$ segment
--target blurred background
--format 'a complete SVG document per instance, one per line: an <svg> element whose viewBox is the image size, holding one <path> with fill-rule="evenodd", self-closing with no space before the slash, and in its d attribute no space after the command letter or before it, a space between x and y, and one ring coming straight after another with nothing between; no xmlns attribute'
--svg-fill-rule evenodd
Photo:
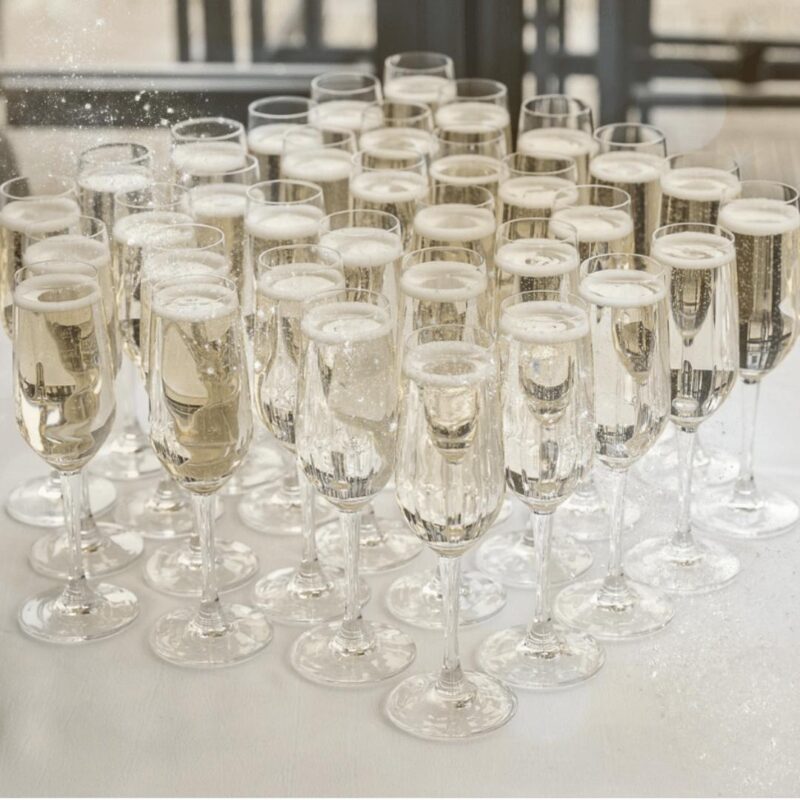
<svg viewBox="0 0 800 800"><path fill-rule="evenodd" d="M571 93L593 104L597 124L625 119L647 121L664 128L671 153L712 145L728 147L738 155L744 174L797 182L800 173L800 2L794 0L373 0L0 0L0 122L6 151L0 170L29 173L70 170L75 153L92 144L122 138L124 128L145 128L136 135L159 150L167 147L165 128L182 117L219 113L245 121L248 102L270 94L307 94L311 77L325 70L348 68L382 73L383 58L402 50L439 50L454 57L458 76L486 76L507 83L513 118L521 98L546 91Z"/></svg>

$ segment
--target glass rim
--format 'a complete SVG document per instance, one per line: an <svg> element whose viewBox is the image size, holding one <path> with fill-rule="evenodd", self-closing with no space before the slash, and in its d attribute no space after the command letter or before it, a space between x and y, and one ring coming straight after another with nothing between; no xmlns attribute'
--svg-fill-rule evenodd
<svg viewBox="0 0 800 800"><path fill-rule="evenodd" d="M152 320L162 319L166 316L158 307L159 295L172 287L181 286L188 292L203 284L215 284L223 287L230 292L235 308L240 311L241 305L235 280L227 274L211 272L178 273L174 275L163 277L156 281L142 281L147 287L150 299L149 306L150 315ZM151 347L155 339L150 342ZM192 280L187 280L188 276Z"/></svg>
<svg viewBox="0 0 800 800"><path fill-rule="evenodd" d="M391 150L393 155L384 157L376 154L372 151L360 149L353 153L351 157L351 163L359 172L370 171L409 172L420 166L427 173L428 162L425 155L416 150ZM403 166L373 166L362 164L365 156L392 162L403 161ZM407 160L405 154L409 155Z"/></svg>
<svg viewBox="0 0 800 800"><path fill-rule="evenodd" d="M588 183L584 184L576 184L570 187L566 187L557 191L553 199L553 213L564 208L572 208L590 205L601 205L605 208L613 210L622 208L627 205L627 210L630 215L632 207L632 200L629 193L617 187L594 183ZM560 195L566 197L568 193L573 193L580 199L581 189L601 189L605 192L610 193L612 197L615 195L625 195L619 202L609 205L594 203L574 203L574 204L558 206L558 200Z"/></svg>
<svg viewBox="0 0 800 800"><path fill-rule="evenodd" d="M475 323L444 323L442 324L432 324L419 327L405 335L403 339L403 362L407 358L410 351L420 345L415 341L421 334L434 331L452 331L477 333L484 338L486 343L478 342L470 342L484 349L493 356L497 337L491 330ZM447 341L461 341L457 339Z"/></svg>
<svg viewBox="0 0 800 800"><path fill-rule="evenodd" d="M365 302L355 297L363 297L377 300L371 305L376 305L388 311L393 320L392 303L384 293L373 290L360 288L349 288L345 286L320 292L301 302L302 317L314 307L323 305L338 304L342 295L346 295L346 302Z"/></svg>
<svg viewBox="0 0 800 800"><path fill-rule="evenodd" d="M642 147L646 147L664 145L664 158L666 158L666 134L659 128L653 125L647 123L629 122L614 122L600 126L593 131L593 138L596 143L610 145L618 149L634 149ZM648 141L632 142L619 142L612 140L602 139L599 134L610 131L615 129L631 129L651 132L655 135L653 139Z"/></svg>
<svg viewBox="0 0 800 800"><path fill-rule="evenodd" d="M284 155L288 152L301 152L305 150L332 149L340 149L350 153L351 146L354 151L357 145L354 131L345 129L329 127L322 129L313 124L293 125L291 130L286 130L281 138L281 154ZM299 145L294 148L287 148L287 143L294 138L300 140L301 134L305 136L309 131L319 135L322 141L310 143L304 146ZM324 141L324 135L338 137L338 141ZM341 146L346 143L347 149Z"/></svg>
<svg viewBox="0 0 800 800"><path fill-rule="evenodd" d="M574 305L587 313L589 303L576 292L567 292L556 289L535 289L516 292L507 296L501 300L498 309L499 313L498 318L498 322L504 310L508 307L529 302L553 302L553 297L558 294L558 302ZM534 298L540 296L549 298L550 299L538 301ZM526 300L525 298L531 296L535 299ZM589 336L589 332L587 327L587 336Z"/></svg>
<svg viewBox="0 0 800 800"><path fill-rule="evenodd" d="M343 259L341 253L332 247L311 242L313 243L299 243L275 246L260 251L256 259L256 266L260 271L260 268L270 269L280 266L290 266L296 262L281 262L277 264L266 264L267 260L265 257L273 253L283 253L308 251L321 253L331 257L331 264L326 264L322 263L313 265L323 268L337 266L343 270ZM309 263L308 261L298 263Z"/></svg>
<svg viewBox="0 0 800 800"><path fill-rule="evenodd" d="M728 168L718 167L709 167L711 168L720 169L731 174L735 174L738 180L740 177L740 165L733 154L722 150L718 150L710 148L702 148L698 150L684 151L666 156L667 163L670 170L683 167L675 167L674 162L680 158L709 156L710 160L717 156L722 160L728 160L730 163ZM691 166L703 167L702 163Z"/></svg>
<svg viewBox="0 0 800 800"><path fill-rule="evenodd" d="M144 211L155 210L174 210L179 207L181 203L186 202L188 195L188 190L182 185L168 181L155 181L150 183L143 189L121 190L113 194L113 201L115 206L119 205L129 209L139 209ZM160 191L165 190L167 195L173 198L168 202L160 202L154 206L153 201L139 202L130 201L126 198L152 192L154 190Z"/></svg>
<svg viewBox="0 0 800 800"><path fill-rule="evenodd" d="M348 96L371 90L377 90L380 97L380 80L374 75L367 72L361 72L354 70L332 70L318 74L312 79L310 84L312 92L315 90L334 95ZM325 78L333 78L346 79L354 78L358 80L363 81L364 85L348 89L338 89L320 85L327 79ZM321 105L319 99L315 99L317 106Z"/></svg>
<svg viewBox="0 0 800 800"><path fill-rule="evenodd" d="M417 211L439 205L467 205L475 208L491 210L493 213L495 209L495 201L493 193L482 185L473 183L457 184L451 184L444 183L434 186L430 186L425 197L417 200ZM473 191L477 190L479 194L485 195L484 199L478 203L466 202L462 200L442 202L437 200L436 195L459 191L460 190L466 190Z"/></svg>
<svg viewBox="0 0 800 800"><path fill-rule="evenodd" d="M452 57L444 53L436 51L412 50L391 54L384 59L384 68L389 67L396 69L408 70L408 74L423 74L437 72L443 69L454 69L454 63ZM420 57L418 56L431 57L440 60L441 63L428 67L421 67L417 68L400 66L397 62L404 57Z"/></svg>
<svg viewBox="0 0 800 800"><path fill-rule="evenodd" d="M170 127L171 138L176 142L183 143L190 143L200 141L224 141L233 138L238 137L245 132L244 125L239 121L223 116L208 116L204 117L193 117L176 123ZM229 132L211 136L186 135L178 129L192 125L210 124L211 123L230 126Z"/></svg>
<svg viewBox="0 0 800 800"><path fill-rule="evenodd" d="M225 239L224 232L218 227L194 221L164 224L161 229L172 228L192 228L198 231L216 232L209 235L214 237L206 245L187 245L175 246L146 242L143 248L151 254L158 253L189 253L210 252L218 249L225 250Z"/></svg>
<svg viewBox="0 0 800 800"><path fill-rule="evenodd" d="M396 101L394 100L387 100L386 98L369 103L362 113L362 121L366 120L369 114L377 110L381 112L381 120L385 123L386 119L418 120L425 119L431 119L431 131L433 127L433 115L429 105L409 100ZM384 110L386 105L399 106L404 106L410 108L418 109L417 113L409 116L387 116ZM368 128L365 130L374 130L383 127L393 127L384 125L377 125L373 128Z"/></svg>
<svg viewBox="0 0 800 800"><path fill-rule="evenodd" d="M286 120L298 117L307 116L310 109L318 105L316 101L301 95L277 95L259 98L249 103L247 109L249 117L253 116L266 119ZM285 114L273 113L259 110L259 104L287 102L307 103L306 110Z"/></svg>
<svg viewBox="0 0 800 800"><path fill-rule="evenodd" d="M519 151L515 151L508 154L501 159L504 165L510 172L514 172L520 175L527 175L547 177L556 176L569 171L574 171L577 179L577 163L575 159L568 155L552 154L546 154L543 152L539 155L533 155ZM514 166L514 160L520 157L527 158L534 160L541 160L562 161L567 165L559 169L545 170L527 170Z"/></svg>
<svg viewBox="0 0 800 800"><path fill-rule="evenodd" d="M319 221L319 225L320 233L329 233L334 230L337 231L346 230L352 227L364 227L373 228L387 232L396 232L398 236L402 236L402 224L397 216L389 212L379 209L355 209L351 208L333 212L322 217ZM332 219L342 217L345 215L354 219L363 214L364 215L370 215L378 219L382 218L392 223L390 228L379 228L373 225L359 225L345 226L338 228L324 228Z"/></svg>
<svg viewBox="0 0 800 800"><path fill-rule="evenodd" d="M645 271L657 277L666 284L666 277L668 269L663 264L653 257L642 254L619 252L612 252L592 255L580 262L580 271L582 275L580 283L583 283L588 274L585 269L586 265L592 263L601 263L606 259L611 259L615 262L618 260L627 260L628 263L635 263L644 265L645 269L634 268L633 271ZM629 267L619 267L613 266L608 268L622 270L629 269Z"/></svg>
<svg viewBox="0 0 800 800"><path fill-rule="evenodd" d="M14 289L32 277L37 277L73 275L89 279L97 285L98 290L101 290L99 277L100 273L95 265L77 258L52 258L24 265L14 272ZM77 267L79 271L71 271Z"/></svg>
<svg viewBox="0 0 800 800"><path fill-rule="evenodd" d="M436 127L432 132L435 145L443 144L449 146L459 146L475 148L480 148L484 146L500 143L504 144L506 139L504 129L487 123L481 123L471 127L469 132L462 133L466 137L475 136L477 132L481 136L484 132L493 134L491 138L478 142L463 141L443 138L442 133L455 133L458 132L448 128ZM484 155L481 153L474 153L474 155ZM503 157L497 159L501 161Z"/></svg>
<svg viewBox="0 0 800 800"><path fill-rule="evenodd" d="M56 193L33 194L29 193L24 195L16 194L8 190L17 182L29 188L32 178L24 175L10 178L0 184L0 197L4 197L7 201L30 200L36 200L69 197L73 197L77 195L77 184L74 179L66 175L55 173L46 175L48 181L59 182L65 187L63 191Z"/></svg>
<svg viewBox="0 0 800 800"><path fill-rule="evenodd" d="M725 227L718 224L701 222L687 221L681 222L671 223L657 227L653 232L651 236L651 245L657 239L661 239L669 235L682 232L705 232L725 238L732 244L736 241L733 233Z"/></svg>
<svg viewBox="0 0 800 800"><path fill-rule="evenodd" d="M90 234L83 233L83 229L79 234L74 234L69 231L65 234L61 233L54 234L50 233L37 233L27 234L26 238L37 242L66 235L76 235L89 240L94 240L100 238L105 238L108 243L108 229L105 222L101 218L86 214L80 214L77 219L82 229L85 222L90 224L97 229Z"/></svg>
<svg viewBox="0 0 800 800"><path fill-rule="evenodd" d="M458 255L465 255L469 257L458 259L453 259L453 263L460 263L482 268L485 272L487 268L486 259L479 251L471 248L461 247L454 245L445 245L437 246L435 245L411 250L403 254L400 267L402 272L409 266L419 264L430 263L443 260L439 258L432 258L429 260L422 260L423 254L437 252L441 253L445 252Z"/></svg>
<svg viewBox="0 0 800 800"><path fill-rule="evenodd" d="M497 226L496 233L496 240L501 239L501 232L508 230L513 226L520 223L534 223L543 222L548 223L548 230L550 229L553 217L533 216L527 217L516 217L501 223ZM557 220L555 225L559 228L567 228L575 244L577 241L577 229L571 222ZM532 237L520 237L520 239L510 239L507 241L517 241L534 238L542 238L540 237ZM552 241L564 241L564 237L555 237ZM543 238L549 239L553 237L548 236Z"/></svg>
<svg viewBox="0 0 800 800"><path fill-rule="evenodd" d="M550 118L562 118L577 117L587 114L591 116L592 110L588 103L574 96L565 94L553 93L547 93L533 96L524 100L520 107L520 111L521 115L529 114L535 116ZM544 111L530 108L529 104L554 99L566 101L568 105L575 104L577 109L573 111L555 112Z"/></svg>
<svg viewBox="0 0 800 800"><path fill-rule="evenodd" d="M94 145L82 151L78 157L79 168L86 166L96 167L100 166L123 165L137 166L148 162L152 165L153 157L153 150L148 146L134 141L124 141L122 142L110 142ZM102 159L96 160L92 158L90 154L101 154L117 148L126 148L143 151L138 154L127 158L115 159Z"/></svg>
<svg viewBox="0 0 800 800"><path fill-rule="evenodd" d="M306 181L280 178L271 180L261 181L251 185L247 188L246 195L248 203L252 202L262 205L284 206L289 205L307 205L315 199L323 200L323 191L321 187L311 182ZM284 185L300 186L310 191L309 197L305 198L290 200L273 200L257 197L255 194L255 190L263 191L263 187L271 187L279 184Z"/></svg>
<svg viewBox="0 0 800 800"><path fill-rule="evenodd" d="M249 172L259 172L259 164L258 159L249 152L244 154L244 166L224 171L216 172L205 172L197 173L186 170L180 170L178 174L191 178L213 178L225 176L232 176L245 174ZM213 181L205 181L202 183L209 183Z"/></svg>
<svg viewBox="0 0 800 800"><path fill-rule="evenodd" d="M737 200L746 199L769 199L778 201L786 205L797 205L800 197L800 191L797 186L780 181L761 179L747 179L745 180L740 180L740 195L730 199L722 205L726 205ZM749 198L744 195L745 190L750 189L754 189L759 186L763 187L780 188L788 196L781 199L774 197L751 195Z"/></svg>
<svg viewBox="0 0 800 800"><path fill-rule="evenodd" d="M451 84L455 86L455 94L451 93L452 86L446 87L441 87L436 96L448 98L446 102L439 105L441 106L461 102L491 102L496 99L508 99L508 89L507 85L500 81L494 79L483 77L464 77L451 80ZM490 85L495 87L495 91L482 94L461 96L458 93L459 86L471 84L470 83Z"/></svg>

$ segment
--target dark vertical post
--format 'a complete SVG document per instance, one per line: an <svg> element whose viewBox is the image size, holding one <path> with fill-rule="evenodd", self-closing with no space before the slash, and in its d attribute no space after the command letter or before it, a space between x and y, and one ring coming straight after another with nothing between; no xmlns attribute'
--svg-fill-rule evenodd
<svg viewBox="0 0 800 800"><path fill-rule="evenodd" d="M188 0L176 0L175 11L176 9L176 22L178 53L178 61L187 63L190 59L189 22L188 13L189 15Z"/></svg>
<svg viewBox="0 0 800 800"><path fill-rule="evenodd" d="M303 19L306 49L315 54L320 50L322 38L322 15L321 0L304 0Z"/></svg>
<svg viewBox="0 0 800 800"><path fill-rule="evenodd" d="M232 13L230 0L203 0L206 50L204 59L209 62L232 62L234 58L233 46Z"/></svg>
<svg viewBox="0 0 800 800"><path fill-rule="evenodd" d="M629 68L630 62L629 48L633 46L626 34L625 15L629 5L628 0L602 0L598 5L598 38L597 71L600 100L600 124L625 120L630 100L631 77Z"/></svg>
<svg viewBox="0 0 800 800"><path fill-rule="evenodd" d="M262 62L268 60L267 52L263 0L250 0L250 23L251 57L253 62Z"/></svg>

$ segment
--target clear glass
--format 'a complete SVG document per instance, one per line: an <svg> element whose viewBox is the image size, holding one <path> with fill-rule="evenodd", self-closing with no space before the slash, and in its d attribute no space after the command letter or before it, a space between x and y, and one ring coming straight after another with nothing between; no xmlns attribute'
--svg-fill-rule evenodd
<svg viewBox="0 0 800 800"><path fill-rule="evenodd" d="M606 578L575 583L559 592L554 604L557 620L601 639L625 639L652 633L663 628L673 616L672 606L660 592L627 579L622 568L622 541L625 485L629 468L655 443L665 427L670 408L670 343L668 331L669 308L665 270L656 260L640 255L612 254L590 258L581 265L580 295L590 306L590 322L595 389L594 420L595 455L610 471L611 495L610 522L610 551Z"/></svg>
<svg viewBox="0 0 800 800"><path fill-rule="evenodd" d="M594 138L597 144L597 152L590 162L590 176L595 183L619 188L628 193L631 199L631 214L634 224L634 252L649 255L652 235L659 225L661 196L661 176L668 168L666 157L666 140L663 132L652 126L639 123L615 123L595 129Z"/></svg>
<svg viewBox="0 0 800 800"><path fill-rule="evenodd" d="M571 294L546 291L522 293L508 298L501 307L499 326L502 361L503 434L506 481L509 489L529 507L536 551L535 604L532 623L498 631L483 642L478 653L479 664L490 674L517 688L548 689L580 683L595 674L604 663L604 651L591 636L553 623L550 601L548 564L552 539L553 513L572 492L593 459L592 411L593 387L588 311L584 302Z"/></svg>
<svg viewBox="0 0 800 800"><path fill-rule="evenodd" d="M578 170L578 183L586 183L589 179L589 162L596 148L592 135L594 128L591 108L582 101L566 95L552 94L536 96L524 101L520 109L517 144L517 151L535 157L551 158L555 155L574 157Z"/></svg>
<svg viewBox="0 0 800 800"><path fill-rule="evenodd" d="M386 100L371 104L365 109L359 141L359 146L362 151L378 155L389 156L396 153L415 152L429 159L433 148L433 114L426 104Z"/></svg>
<svg viewBox="0 0 800 800"><path fill-rule="evenodd" d="M304 302L329 290L344 288L345 282L341 255L329 247L314 245L296 245L271 249L261 254L257 267L257 309L254 335L255 403L261 421L285 450L285 474L295 476L268 497L270 507L265 509L262 524L267 533L282 533L284 528L298 529L303 538L303 556L298 568L272 571L257 582L254 593L256 601L271 620L291 624L316 624L343 615L345 599L345 587L343 579L322 568L317 555L316 492L302 472L295 456L297 385L302 349L301 319Z"/></svg>
<svg viewBox="0 0 800 800"><path fill-rule="evenodd" d="M500 509L505 491L500 416L500 388L492 338L485 331L461 326L436 326L417 329L404 345L402 403L397 444L396 493L402 513L417 535L438 555L444 588L444 658L439 672L414 675L398 684L387 697L386 708L390 720L404 731L427 739L465 739L500 727L514 715L517 699L503 683L481 672L461 669L458 640L461 558L490 528Z"/></svg>
<svg viewBox="0 0 800 800"><path fill-rule="evenodd" d="M636 579L666 591L683 594L711 591L729 583L739 571L739 559L718 544L694 538L692 532L691 490L696 434L699 425L714 414L734 387L739 366L737 327L737 263L733 234L721 227L698 223L680 223L659 228L653 236L652 253L669 272L671 316L671 419L677 429L679 484L679 511L677 525L671 538L650 538L635 547L625 556L629 574Z"/></svg>
<svg viewBox="0 0 800 800"><path fill-rule="evenodd" d="M515 219L537 217L549 217L552 213L555 196L558 191L574 186L577 181L577 167L574 159L567 157L537 158L516 152L510 154L503 159L503 178L498 189L498 200L500 207L500 218L502 222L508 222Z"/></svg>
<svg viewBox="0 0 800 800"><path fill-rule="evenodd" d="M311 82L311 97L318 105L309 112L309 123L324 131L350 131L357 137L362 130L364 112L367 106L383 99L380 81L374 76L365 73L349 72L327 72L313 78Z"/></svg>
<svg viewBox="0 0 800 800"><path fill-rule="evenodd" d="M491 130L498 130L503 132L506 153L512 151L512 136L510 115L508 109L508 91L506 86L501 82L485 78L461 78L454 81L452 85L441 87L435 117L436 127L443 131L451 131L474 135Z"/></svg>
<svg viewBox="0 0 800 800"><path fill-rule="evenodd" d="M311 125L296 126L284 135L281 168L281 177L288 180L310 182L322 189L325 210L328 214L348 209L349 205L349 182L352 171L352 155L356 150L356 139L351 130L321 130Z"/></svg>
<svg viewBox="0 0 800 800"><path fill-rule="evenodd" d="M758 400L761 381L778 366L794 346L798 330L798 287L800 283L800 216L797 191L793 186L767 181L741 181L739 197L723 202L718 222L734 234L738 285L740 373L743 383L743 406L742 447L739 472L734 484L704 493L698 503L696 522L700 530L739 539L758 539L782 534L792 529L800 518L800 509L795 501L783 493L759 489L754 476L754 455Z"/></svg>
<svg viewBox="0 0 800 800"><path fill-rule="evenodd" d="M419 51L410 51L391 55L386 58L384 63L383 86L386 99L396 102L413 102L427 105L435 109L444 88L446 97L448 92L454 92L455 67L451 57L443 53Z"/></svg>
<svg viewBox="0 0 800 800"><path fill-rule="evenodd" d="M382 681L404 670L416 656L416 647L408 635L389 625L366 621L361 617L358 575L361 513L366 506L387 483L394 465L398 407L397 366L393 312L388 300L382 295L362 290L341 290L324 294L306 304L301 325L305 349L299 370L296 433L297 456L306 476L339 514L345 547L346 598L344 620L312 628L294 643L290 657L295 670L308 679L320 683L351 686Z"/></svg>
<svg viewBox="0 0 800 800"><path fill-rule="evenodd" d="M171 179L175 183L181 173L201 174L205 171L213 174L238 169L244 165L247 152L247 142L245 128L240 122L223 117L202 117L182 121L170 127L171 141L170 159Z"/></svg>
<svg viewBox="0 0 800 800"><path fill-rule="evenodd" d="M299 96L277 96L258 99L249 104L248 111L247 141L249 150L258 160L261 179L267 181L280 179L280 166L284 134L295 125L305 125L309 123L309 112L317 104L312 99Z"/></svg>
<svg viewBox="0 0 800 800"><path fill-rule="evenodd" d="M242 317L235 281L213 274L198 274L190 281L176 276L152 287L152 336L149 341L150 436L164 468L191 494L202 564L202 590L198 608L181 608L159 617L151 631L150 642L157 655L168 662L187 667L224 667L249 659L262 650L272 638L272 630L263 612L240 603L221 604L216 576L218 555L213 533L214 495L242 462L252 435L251 401Z"/></svg>
<svg viewBox="0 0 800 800"><path fill-rule="evenodd" d="M17 423L23 437L32 449L61 474L69 553L69 567L66 587L49 590L27 600L19 611L20 626L27 635L53 643L72 644L112 636L127 627L138 615L139 605L134 593L109 583L89 584L85 571L81 541L81 523L83 496L82 470L99 449L111 429L114 417L113 358L107 333L100 286L93 266L81 262L61 260L54 271L47 268L52 262L44 262L19 272L14 293L13 348L14 397ZM79 335L83 345L77 351L73 344Z"/></svg>

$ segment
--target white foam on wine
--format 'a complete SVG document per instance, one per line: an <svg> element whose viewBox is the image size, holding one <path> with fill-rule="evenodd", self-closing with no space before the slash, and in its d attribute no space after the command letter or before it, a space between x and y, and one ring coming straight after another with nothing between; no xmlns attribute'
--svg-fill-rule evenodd
<svg viewBox="0 0 800 800"><path fill-rule="evenodd" d="M666 159L660 156L650 153L620 150L603 153L595 156L590 163L590 174L598 181L611 184L618 183L627 183L631 184L650 183L659 179L668 167Z"/></svg>
<svg viewBox="0 0 800 800"><path fill-rule="evenodd" d="M142 280L153 286L161 281L176 277L206 275L218 275L223 276L229 273L229 264L227 258L222 254L209 251L185 251L178 250L154 253L145 258L142 267Z"/></svg>
<svg viewBox="0 0 800 800"><path fill-rule="evenodd" d="M0 226L12 231L31 236L44 234L54 231L63 230L77 224L80 216L80 209L76 201L70 198L44 197L12 201L6 204L0 211Z"/></svg>
<svg viewBox="0 0 800 800"><path fill-rule="evenodd" d="M627 269L607 269L591 273L582 279L578 292L584 300L599 306L622 308L635 308L653 305L666 297L666 290L663 282L659 277L641 270Z"/></svg>
<svg viewBox="0 0 800 800"><path fill-rule="evenodd" d="M625 238L633 234L633 220L629 213L620 209L614 209L598 205L581 205L554 210L552 217L554 222L562 221L567 222L574 226L577 232L578 242L611 242Z"/></svg>
<svg viewBox="0 0 800 800"><path fill-rule="evenodd" d="M286 132L296 128L297 124L287 123L277 123L261 125L249 131L247 137L248 147L251 153L262 155L280 155L283 149L284 137Z"/></svg>
<svg viewBox="0 0 800 800"><path fill-rule="evenodd" d="M460 203L450 203L430 206L419 210L414 217L413 227L416 234L429 240L454 243L476 241L493 235L496 227L496 218L491 210Z"/></svg>
<svg viewBox="0 0 800 800"><path fill-rule="evenodd" d="M501 161L489 156L474 154L455 154L435 159L431 164L429 170L431 180L454 185L481 185L495 183L502 179L504 171L504 167Z"/></svg>
<svg viewBox="0 0 800 800"><path fill-rule="evenodd" d="M475 386L489 379L493 371L493 364L491 353L485 348L470 342L446 340L426 342L407 348L403 360L403 370L406 376L419 386L426 387L457 388Z"/></svg>
<svg viewBox="0 0 800 800"><path fill-rule="evenodd" d="M528 238L505 243L499 247L495 255L495 263L498 269L511 274L526 277L547 277L563 275L578 269L579 265L579 255L576 249L568 243L546 238Z"/></svg>
<svg viewBox="0 0 800 800"><path fill-rule="evenodd" d="M319 244L331 248L340 253L345 267L356 268L381 268L393 262L403 254L402 242L398 233L370 227L358 226L331 231L321 236Z"/></svg>
<svg viewBox="0 0 800 800"><path fill-rule="evenodd" d="M231 183L214 183L196 186L190 190L190 206L195 217L199 221L218 218L233 219L244 216L247 206L246 185Z"/></svg>
<svg viewBox="0 0 800 800"><path fill-rule="evenodd" d="M320 221L324 215L324 211L312 205L296 204L253 206L248 210L245 223L246 233L258 239L279 241L306 240L317 235Z"/></svg>
<svg viewBox="0 0 800 800"><path fill-rule="evenodd" d="M389 310L367 303L346 301L317 306L311 309L305 314L301 323L301 330L305 336L319 343L327 345L340 345L352 342L361 342L373 340L392 335L393 329L393 319Z"/></svg>
<svg viewBox="0 0 800 800"><path fill-rule="evenodd" d="M451 99L455 94L455 87L452 80L443 76L429 75L419 74L421 75L403 75L388 80L383 87L386 100L397 102L413 102L431 105Z"/></svg>
<svg viewBox="0 0 800 800"><path fill-rule="evenodd" d="M506 205L534 209L552 208L555 195L558 191L569 188L574 185L570 180L553 176L544 176L531 175L527 176L512 177L500 183L498 193L499 200Z"/></svg>
<svg viewBox="0 0 800 800"><path fill-rule="evenodd" d="M520 341L539 344L558 344L576 341L588 336L590 331L588 316L584 310L568 303L553 301L534 300L511 305L503 311L499 325L500 333Z"/></svg>
<svg viewBox="0 0 800 800"><path fill-rule="evenodd" d="M323 102L309 110L309 123L317 127L324 129L345 130L357 132L362 129L364 113L370 103L360 100L332 100Z"/></svg>
<svg viewBox="0 0 800 800"><path fill-rule="evenodd" d="M274 267L261 275L257 283L257 292L274 301L303 302L323 292L346 288L344 277L339 270L328 268L314 262L300 262Z"/></svg>
<svg viewBox="0 0 800 800"><path fill-rule="evenodd" d="M14 289L14 304L29 311L46 314L81 309L101 302L99 285L93 277L79 274L57 272L59 273L38 274L27 278ZM83 296L68 300L53 301L53 293L59 290L77 286L86 287L88 291Z"/></svg>
<svg viewBox="0 0 800 800"><path fill-rule="evenodd" d="M661 236L654 240L651 249L651 257L668 267L686 269L713 269L730 263L735 257L735 248L733 242L721 235L705 232L681 231Z"/></svg>
<svg viewBox="0 0 800 800"><path fill-rule="evenodd" d="M352 176L350 183L350 192L353 197L364 202L385 204L417 201L425 198L428 192L428 182L424 175L408 171L387 169L363 172Z"/></svg>
<svg viewBox="0 0 800 800"><path fill-rule="evenodd" d="M456 261L433 261L414 264L406 268L400 277L400 289L406 295L420 301L443 303L448 302L452 303L468 301L480 297L487 291L488 283L486 274L474 265Z"/></svg>
<svg viewBox="0 0 800 800"><path fill-rule="evenodd" d="M151 314L180 323L193 322L202 323L234 315L237 311L237 295L235 289L220 285L208 285L192 286L188 281L186 286L172 285L158 289L152 300Z"/></svg>
<svg viewBox="0 0 800 800"><path fill-rule="evenodd" d="M724 202L739 196L741 185L737 176L727 171L715 168L705 167L680 167L665 171L661 177L661 189L664 194L675 198L689 201L708 202L718 201Z"/></svg>
<svg viewBox="0 0 800 800"><path fill-rule="evenodd" d="M120 218L114 225L113 236L115 241L133 247L143 247L158 232L169 226L193 222L192 218L185 214L177 212L159 211L147 211ZM180 229L172 229L172 233L162 234L162 238L172 236L190 243L194 234L191 229L182 228Z"/></svg>
<svg viewBox="0 0 800 800"><path fill-rule="evenodd" d="M439 107L435 114L435 120L437 127L448 130L456 130L466 133L479 133L490 129L503 130L510 125L510 115L506 108L490 102L470 101L466 100L448 103Z"/></svg>
<svg viewBox="0 0 800 800"><path fill-rule="evenodd" d="M148 172L140 167L121 165L116 165L113 170L108 167L99 168L79 176L78 185L85 190L98 193L111 194L119 192L128 192L141 191L150 186L152 179Z"/></svg>
<svg viewBox="0 0 800 800"><path fill-rule="evenodd" d="M718 222L720 226L724 227L735 234L751 236L771 236L784 234L800 228L800 213L796 206L771 198L738 198L723 206L720 210Z"/></svg>
<svg viewBox="0 0 800 800"><path fill-rule="evenodd" d="M105 242L88 238L79 234L63 234L49 237L33 243L28 246L23 256L23 262L25 266L47 261L69 260L87 263L99 270L107 267L110 262L110 254L108 246Z"/></svg>
<svg viewBox="0 0 800 800"><path fill-rule="evenodd" d="M400 127L383 127L365 131L360 135L359 145L361 150L375 157L390 159L408 159L410 153L417 153L423 156L427 156L431 154L433 147L433 138L429 132L418 128Z"/></svg>
<svg viewBox="0 0 800 800"><path fill-rule="evenodd" d="M175 169L180 172L192 175L203 175L218 174L243 168L246 164L246 151L239 142L198 142L176 145L172 152L172 162Z"/></svg>
<svg viewBox="0 0 800 800"><path fill-rule="evenodd" d="M558 127L549 127L529 130L519 135L517 145L517 151L524 154L533 156L560 155L576 158L582 156L592 155L596 149L596 145L590 133L579 129Z"/></svg>
<svg viewBox="0 0 800 800"><path fill-rule="evenodd" d="M307 149L293 150L285 154L282 159L281 170L282 176L289 179L300 180L312 182L331 182L346 179L350 176L352 169L352 157L349 152L334 148L311 147Z"/></svg>

